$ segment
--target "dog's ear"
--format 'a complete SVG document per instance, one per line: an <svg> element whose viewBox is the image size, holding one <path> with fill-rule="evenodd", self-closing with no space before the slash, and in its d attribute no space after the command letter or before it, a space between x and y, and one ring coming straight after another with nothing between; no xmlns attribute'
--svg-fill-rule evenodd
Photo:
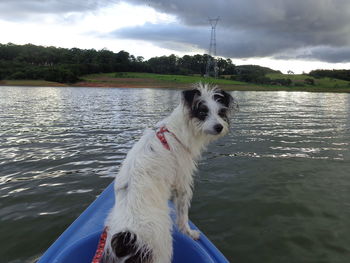
<svg viewBox="0 0 350 263"><path fill-rule="evenodd" d="M218 90L214 95L214 100L222 104L226 107L229 108L232 104L234 100L232 96L230 94L223 90Z"/></svg>
<svg viewBox="0 0 350 263"><path fill-rule="evenodd" d="M182 97L186 105L190 107L191 109L194 100L196 96L200 96L201 94L201 92L197 89L192 89L190 90L184 90L182 93Z"/></svg>

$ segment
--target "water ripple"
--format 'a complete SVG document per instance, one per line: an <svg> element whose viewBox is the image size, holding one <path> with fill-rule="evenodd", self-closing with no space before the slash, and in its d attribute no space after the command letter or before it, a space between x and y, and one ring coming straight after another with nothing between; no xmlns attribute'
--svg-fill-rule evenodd
<svg viewBox="0 0 350 263"><path fill-rule="evenodd" d="M346 94L287 92L232 92L239 102L240 110L232 121L232 133L210 146L200 163L191 215L195 222L223 252L230 260L238 262L286 262L286 258L293 262L300 262L300 257L309 262L345 262L349 259L350 185L350 96ZM127 153L146 127L152 127L176 106L180 92L174 90L146 89L59 88L0 87L0 243L1 247L0 258L6 262L25 262L37 256L51 244L56 238L100 193L112 181Z"/></svg>

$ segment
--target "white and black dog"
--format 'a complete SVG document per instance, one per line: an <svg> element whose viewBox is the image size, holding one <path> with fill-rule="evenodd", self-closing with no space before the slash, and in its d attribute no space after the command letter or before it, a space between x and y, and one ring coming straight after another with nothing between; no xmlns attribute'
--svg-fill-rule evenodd
<svg viewBox="0 0 350 263"><path fill-rule="evenodd" d="M234 104L233 98L228 93L210 85L198 83L193 89L183 91L181 101L177 108L166 118L158 123L156 130L146 130L141 138L128 153L116 178L115 185L115 204L106 221L107 237L104 251L103 262L148 263L170 263L172 258L172 223L168 204L169 198L173 200L176 210L177 224L180 231L196 240L200 238L200 232L190 229L188 213L192 196L193 174L202 151L209 143L225 134L229 131L229 115Z"/></svg>

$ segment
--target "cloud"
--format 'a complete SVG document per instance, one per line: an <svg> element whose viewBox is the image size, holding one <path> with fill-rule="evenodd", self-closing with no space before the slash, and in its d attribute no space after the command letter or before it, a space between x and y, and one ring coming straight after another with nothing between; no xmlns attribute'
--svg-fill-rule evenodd
<svg viewBox="0 0 350 263"><path fill-rule="evenodd" d="M308 49L302 49L298 50L291 54L287 55L285 55L275 56L276 59L284 60L288 60L293 59L291 60L300 59L305 60L324 61L332 63L346 63L350 61L350 47L337 47L337 48L326 46L319 46Z"/></svg>
<svg viewBox="0 0 350 263"><path fill-rule="evenodd" d="M143 40L150 41L157 44L162 47L169 47L170 42L173 50L183 51L184 46L188 47L192 46L193 49L202 50L207 50L209 46L210 30L209 32L208 26L187 26L176 23L158 24L147 23L141 26L127 27L116 30L106 35L109 37L113 37L127 39ZM270 38L265 40L265 45L261 45L260 39L264 38L265 34L262 32L257 31L250 35L245 31L233 31L226 29L219 29L217 36L217 48L219 51L219 55L239 58L256 57L262 57L268 55L272 55L277 51L288 48L292 48L297 45L288 39L284 39L278 43L276 39Z"/></svg>
<svg viewBox="0 0 350 263"><path fill-rule="evenodd" d="M350 61L348 53L350 46L350 25L348 15L350 11L350 0L271 0L267 1L255 0L199 0L195 1L181 0L174 1L164 0L129 0L128 2L135 4L146 4L161 12L175 15L178 20L177 24L154 25L148 24L143 27L132 27L113 32L114 36L136 39L146 39L157 45L162 46L167 42L181 43L187 45L194 45L201 49L207 49L209 44L210 29L207 18L221 16L217 29L217 55L239 58L260 57L294 58L308 60L316 59L332 62L346 62Z"/></svg>
<svg viewBox="0 0 350 263"><path fill-rule="evenodd" d="M162 48L183 52L202 52L209 48L210 30L208 17L221 17L217 27L217 55L226 57L247 59L252 58L265 58L309 60L317 60L335 63L342 62L350 62L350 25L349 21L350 5L350 0L215 0L127 0L121 1L115 0L0 0L0 20L15 21L16 23L49 24L57 24L71 27L73 23L80 24L85 23L86 13L106 16L101 10L113 10L112 20L102 27L96 20L105 20L97 16L95 20L88 25L89 31L84 25L84 32L94 31L98 37L102 36L117 40L127 39L147 41L152 44ZM157 14L167 14L176 18L169 23L168 19L157 19L153 21L150 12L138 13L138 17L148 22L141 26L141 22L135 22L135 18L120 8L124 2L134 6L147 6L143 10L155 9Z"/></svg>
<svg viewBox="0 0 350 263"><path fill-rule="evenodd" d="M130 27L126 27L116 30L105 35L105 36L114 38L112 37L127 39L143 40L158 43L159 46L169 48L169 44L175 50L182 51L186 47L191 46L198 49L203 48L202 43L205 43L207 41L207 37L203 32L207 33L205 29L200 27L189 27L173 23L161 24L146 23L141 26Z"/></svg>
<svg viewBox="0 0 350 263"><path fill-rule="evenodd" d="M112 4L114 4L118 1L114 0L76 0L72 1L68 0L0 0L0 19L4 20L17 21L21 21L34 19L38 16L51 14L59 15L73 13L81 13L89 11L94 11Z"/></svg>

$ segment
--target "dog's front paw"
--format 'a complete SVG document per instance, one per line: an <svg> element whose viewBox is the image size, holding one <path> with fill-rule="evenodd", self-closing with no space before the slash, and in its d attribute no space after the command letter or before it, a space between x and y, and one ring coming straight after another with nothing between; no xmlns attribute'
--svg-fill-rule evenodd
<svg viewBox="0 0 350 263"><path fill-rule="evenodd" d="M198 240L200 237L200 231L194 230L191 229L188 223L184 223L186 224L178 224L180 232L181 232L186 235L190 237L195 240Z"/></svg>
<svg viewBox="0 0 350 263"><path fill-rule="evenodd" d="M199 240L200 236L200 231L194 230L189 229L187 232L188 232L187 235L191 237L191 238L195 240Z"/></svg>
<svg viewBox="0 0 350 263"><path fill-rule="evenodd" d="M182 230L181 231L181 232L195 240L198 240L200 237L200 231L189 229L191 228L187 228Z"/></svg>

